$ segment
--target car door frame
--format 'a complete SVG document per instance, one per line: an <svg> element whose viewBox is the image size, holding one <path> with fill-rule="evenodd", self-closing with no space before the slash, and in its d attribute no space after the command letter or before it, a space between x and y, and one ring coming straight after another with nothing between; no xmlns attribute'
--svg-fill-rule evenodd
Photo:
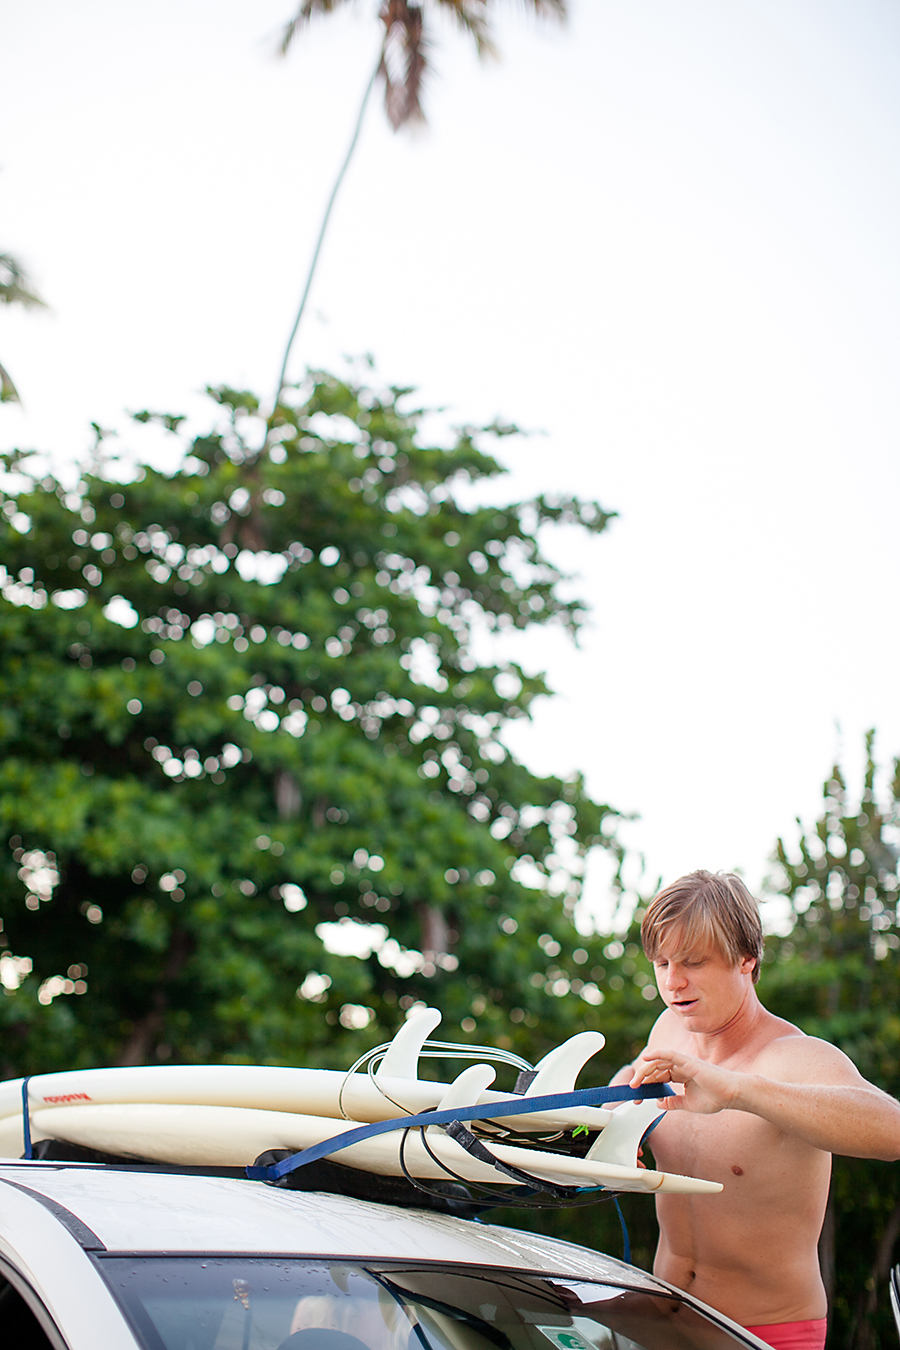
<svg viewBox="0 0 900 1350"><path fill-rule="evenodd" d="M0 1278L4 1279L22 1299L34 1316L48 1340L53 1350L70 1350L69 1344L43 1300L24 1275L4 1256L0 1253Z"/></svg>

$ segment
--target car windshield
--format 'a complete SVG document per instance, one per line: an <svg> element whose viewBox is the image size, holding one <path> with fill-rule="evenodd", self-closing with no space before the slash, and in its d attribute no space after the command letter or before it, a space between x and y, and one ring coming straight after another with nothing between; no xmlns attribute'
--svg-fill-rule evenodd
<svg viewBox="0 0 900 1350"><path fill-rule="evenodd" d="M145 1350L730 1350L741 1342L676 1296L659 1296L636 1289L494 1271L463 1271L433 1266L381 1268L378 1263L310 1263L288 1258L114 1258L102 1259L103 1270Z"/></svg>

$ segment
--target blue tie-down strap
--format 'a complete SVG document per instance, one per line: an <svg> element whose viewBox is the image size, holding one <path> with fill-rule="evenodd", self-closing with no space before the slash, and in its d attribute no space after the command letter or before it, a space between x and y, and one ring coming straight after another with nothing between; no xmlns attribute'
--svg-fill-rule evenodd
<svg viewBox="0 0 900 1350"><path fill-rule="evenodd" d="M31 1076L26 1076L22 1082L23 1140L24 1144L23 1159L29 1160L33 1158L33 1148L31 1136L29 1099L28 1090Z"/></svg>
<svg viewBox="0 0 900 1350"><path fill-rule="evenodd" d="M455 1121L494 1119L543 1112L557 1112L579 1107L593 1106L674 1095L674 1091L668 1083L642 1085L637 1089L626 1086L588 1088L566 1093L527 1098L519 1096L504 1100L428 1112L363 1125L330 1137L307 1149L292 1155L272 1165L246 1167L246 1175L253 1180L275 1182L298 1169L348 1147L382 1134L398 1130L420 1129L430 1125L445 1125Z"/></svg>

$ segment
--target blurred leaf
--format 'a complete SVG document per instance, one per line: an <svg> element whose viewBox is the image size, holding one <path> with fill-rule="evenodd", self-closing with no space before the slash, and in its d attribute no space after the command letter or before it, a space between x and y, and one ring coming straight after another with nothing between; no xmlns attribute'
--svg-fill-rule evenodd
<svg viewBox="0 0 900 1350"><path fill-rule="evenodd" d="M37 295L24 270L14 257L7 253L0 253L0 304L19 304L26 308L43 307L45 302ZM11 377L5 368L0 364L0 403L9 402L21 402L20 396Z"/></svg>
<svg viewBox="0 0 900 1350"><path fill-rule="evenodd" d="M9 402L20 401L18 392L10 376L4 367L0 364L0 402Z"/></svg>
<svg viewBox="0 0 900 1350"><path fill-rule="evenodd" d="M45 307L45 302L38 296L24 270L14 257L7 253L0 253L0 303L11 304L19 304L25 307Z"/></svg>

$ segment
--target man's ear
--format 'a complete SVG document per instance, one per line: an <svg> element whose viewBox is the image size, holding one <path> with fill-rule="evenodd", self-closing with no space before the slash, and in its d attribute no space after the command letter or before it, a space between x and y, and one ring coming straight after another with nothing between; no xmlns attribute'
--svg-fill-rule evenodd
<svg viewBox="0 0 900 1350"><path fill-rule="evenodd" d="M752 974L757 963L758 958L754 956L745 956L741 958L740 967L741 974Z"/></svg>

